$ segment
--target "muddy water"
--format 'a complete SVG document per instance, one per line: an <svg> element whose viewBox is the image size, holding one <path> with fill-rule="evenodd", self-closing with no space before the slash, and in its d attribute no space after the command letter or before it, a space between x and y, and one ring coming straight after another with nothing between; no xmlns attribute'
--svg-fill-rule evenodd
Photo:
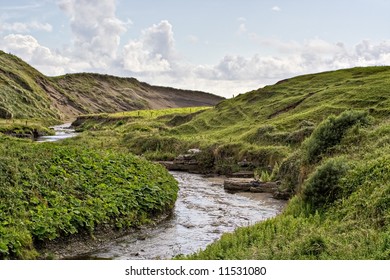
<svg viewBox="0 0 390 280"><path fill-rule="evenodd" d="M75 137L77 134L74 129L71 128L71 123L66 123L64 124L51 127L55 130L55 135L49 136L44 136L38 137L36 141L39 142L53 142L61 140L68 138Z"/></svg>
<svg viewBox="0 0 390 280"><path fill-rule="evenodd" d="M100 249L78 257L92 259L167 259L179 254L188 254L198 251L219 238L224 232L231 232L237 227L249 225L276 215L281 211L285 203L281 201L272 199L269 194L231 194L224 192L221 180L209 180L199 175L177 172L171 172L180 185L179 197L176 203L173 215L155 227L141 230L108 243Z"/></svg>

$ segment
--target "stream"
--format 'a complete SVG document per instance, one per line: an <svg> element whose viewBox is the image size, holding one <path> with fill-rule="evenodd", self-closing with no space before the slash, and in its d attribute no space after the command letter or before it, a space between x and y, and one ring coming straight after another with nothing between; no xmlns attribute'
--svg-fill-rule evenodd
<svg viewBox="0 0 390 280"><path fill-rule="evenodd" d="M96 250L71 257L75 259L168 259L181 254L190 254L204 248L221 237L223 233L234 231L238 227L247 226L274 216L281 212L286 202L273 199L271 194L265 193L239 193L233 194L226 192L223 187L223 178L219 177L208 178L201 175L182 172L171 172L178 182L180 188L177 201L171 215L154 227L147 227L110 241L106 242ZM59 135L41 137L40 142L51 142L75 136L74 131L69 128L69 123L61 126L53 127Z"/></svg>
<svg viewBox="0 0 390 280"><path fill-rule="evenodd" d="M181 172L170 172L179 183L180 189L178 198L173 213L170 217L153 228L147 228L117 239L108 243L99 249L77 257L79 259L168 259L180 254L189 254L194 253L220 238L223 233L231 232L238 227L251 225L257 222L277 215L285 205L285 201L272 199L271 194L259 193L255 194L245 193L230 194L224 191L222 178L206 178L200 175Z"/></svg>
<svg viewBox="0 0 390 280"><path fill-rule="evenodd" d="M67 123L63 124L51 127L52 128L54 129L55 133L55 135L45 136L41 136L36 139L36 142L53 142L70 138L74 137L78 135L72 127L71 129L71 123Z"/></svg>

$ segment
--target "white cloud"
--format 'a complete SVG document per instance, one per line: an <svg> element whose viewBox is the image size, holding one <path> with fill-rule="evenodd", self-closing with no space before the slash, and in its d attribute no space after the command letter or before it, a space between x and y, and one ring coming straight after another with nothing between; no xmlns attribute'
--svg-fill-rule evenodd
<svg viewBox="0 0 390 280"><path fill-rule="evenodd" d="M34 4L18 5L8 6L4 6L3 5L2 10L7 11L15 11L26 10L30 10L42 7L42 4L38 3L32 3Z"/></svg>
<svg viewBox="0 0 390 280"><path fill-rule="evenodd" d="M171 70L171 65L175 58L175 44L172 26L168 21L164 20L157 24L156 24L142 31L141 37L137 40L130 40L124 47L124 54L123 61L124 69L133 72L158 72Z"/></svg>
<svg viewBox="0 0 390 280"><path fill-rule="evenodd" d="M247 56L222 53L219 61L213 65L201 65L191 64L177 54L173 25L165 20L144 29L138 38L133 38L121 45L120 40L131 25L131 21L123 21L116 17L116 0L93 1L89 0L62 0L59 4L61 9L69 16L73 40L71 45L58 52L43 46L31 35L10 34L0 39L0 48L19 56L47 75L56 75L71 72L89 71L131 76L153 84L208 91L228 97L239 92L244 92L285 78L307 73L359 66L390 64L390 40L379 42L365 40L351 47L339 42L330 42L317 38L300 41L284 41L273 38L263 38L248 31L245 18L237 18L238 34L249 37L253 44L257 44L260 50L266 50L273 55L256 53ZM29 24L15 23L1 26L0 30L16 33L22 33L37 30L49 31L53 28L49 24L29 22ZM194 35L186 37L191 43L198 43L199 39ZM281 10L277 5L272 9L276 12Z"/></svg>
<svg viewBox="0 0 390 280"><path fill-rule="evenodd" d="M205 79L208 77L211 79L235 81L272 80L276 81L287 77L307 73L311 73L342 68L346 68L360 66L381 65L390 63L390 41L385 41L376 44L368 41L364 41L349 49L346 48L344 44L340 43L334 44L318 39L304 41L303 43L294 42L290 51L284 50L279 55L267 56L263 56L256 54L251 57L245 57L237 55L226 55L217 65L198 67L196 72L198 76ZM281 42L273 41L277 48L289 45L285 42Z"/></svg>
<svg viewBox="0 0 390 280"><path fill-rule="evenodd" d="M187 37L187 41L193 44L197 44L199 42L199 38L197 36L193 35L188 35Z"/></svg>
<svg viewBox="0 0 390 280"><path fill-rule="evenodd" d="M70 60L66 58L59 54L53 52L48 48L40 45L37 40L33 37L29 35L9 34L2 39L0 44L0 48L7 52L17 55L41 70L54 75L58 74L62 74L67 70L63 67L69 64Z"/></svg>
<svg viewBox="0 0 390 280"><path fill-rule="evenodd" d="M246 23L247 19L243 17L238 17L240 18L237 18L238 23L239 21L239 26L237 32L238 36L239 35L245 34L248 31L246 25Z"/></svg>
<svg viewBox="0 0 390 280"><path fill-rule="evenodd" d="M237 33L238 35L245 34L247 32L247 28L245 23L241 23L239 26Z"/></svg>
<svg viewBox="0 0 390 280"><path fill-rule="evenodd" d="M121 35L126 32L129 25L131 25L131 21L124 22L117 18L115 14L116 8L116 0L103 0L99 1L85 0L63 0L59 2L60 8L70 17L70 21L73 38L73 45L72 54L77 56L85 60L95 68L104 68L108 66L117 58Z"/></svg>
<svg viewBox="0 0 390 280"><path fill-rule="evenodd" d="M274 6L274 8L273 6L271 10L275 12L280 12L281 10L282 9L278 6Z"/></svg>
<svg viewBox="0 0 390 280"><path fill-rule="evenodd" d="M22 22L15 22L11 23L5 22L1 23L0 28L0 32L4 32L27 33L33 31L42 31L51 32L53 28L49 23L42 23L35 21L34 21L26 23Z"/></svg>

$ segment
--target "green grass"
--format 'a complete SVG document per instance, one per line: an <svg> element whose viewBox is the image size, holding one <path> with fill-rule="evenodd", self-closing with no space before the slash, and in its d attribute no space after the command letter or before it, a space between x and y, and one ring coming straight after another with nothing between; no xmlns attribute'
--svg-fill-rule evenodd
<svg viewBox="0 0 390 280"><path fill-rule="evenodd" d="M45 80L44 76L26 63L15 56L0 51L0 118L10 119L14 118L18 119L23 118L27 119L31 118L52 119L50 120L60 119L61 114L58 110L52 107L50 99L48 95L39 84L39 81Z"/></svg>
<svg viewBox="0 0 390 280"><path fill-rule="evenodd" d="M233 99L224 101L212 108L196 114L182 115L168 115L162 118L137 119L133 116L118 122L92 118L81 120L83 129L94 130L96 143L100 132L109 140L108 131L114 131L116 140L111 142L112 148L131 151L152 159L170 159L189 148L201 148L203 152L200 158L207 166L206 170L227 174L238 170L237 162L245 159L251 162L258 175L273 173L272 177L281 181L280 191L288 192L292 197L285 211L277 217L250 227L242 228L224 236L206 249L190 256L178 257L193 259L390 259L390 192L389 167L390 137L390 67L366 67L341 70L297 77L238 96ZM86 141L91 137L86 134L78 141Z"/></svg>

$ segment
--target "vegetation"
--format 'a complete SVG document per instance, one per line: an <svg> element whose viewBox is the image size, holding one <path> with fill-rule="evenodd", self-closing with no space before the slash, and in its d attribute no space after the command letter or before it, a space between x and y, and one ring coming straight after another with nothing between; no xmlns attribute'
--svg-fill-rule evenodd
<svg viewBox="0 0 390 280"><path fill-rule="evenodd" d="M21 138L36 138L40 136L49 135L53 135L54 133L53 129L48 128L44 125L42 121L22 120L10 120L4 121L0 120L0 133ZM45 122L48 124L50 123Z"/></svg>
<svg viewBox="0 0 390 280"><path fill-rule="evenodd" d="M388 92L390 84L390 67L369 67L342 70L292 78L220 103L215 107L196 114L182 115L168 115L162 118L149 118L146 122L138 118L128 118L119 125L113 125L93 118L81 120L81 127L87 129L93 128L106 136L108 130L113 131L118 139L111 146L141 154L151 159L161 159L172 158L190 148L199 148L203 151L198 159L209 168L204 170L227 174L239 170L238 162L245 160L251 164L258 177L265 181L281 180L280 190L291 194L292 198L283 213L279 216L253 226L239 229L211 245L205 250L183 258L196 259L390 259L389 224L389 189L390 111ZM85 142L92 131L78 139Z"/></svg>
<svg viewBox="0 0 390 280"><path fill-rule="evenodd" d="M143 109L150 109L197 106L213 106L224 98L207 93L154 86L139 81L133 78L121 78L113 76L88 73L71 74L55 77L47 77L16 56L0 51L0 119L27 119L34 118L56 120L62 119L67 120L72 119L81 114L87 114Z"/></svg>
<svg viewBox="0 0 390 280"><path fill-rule="evenodd" d="M0 258L33 258L37 256L35 244L85 231L93 233L96 228L105 225L109 227L119 228L132 227L149 222L158 215L164 213L172 208L176 199L178 189L176 181L166 172L162 166L154 164L128 154L124 155L106 150L91 150L86 147L75 147L48 143L40 144L1 137L0 154L0 234Z"/></svg>
<svg viewBox="0 0 390 280"><path fill-rule="evenodd" d="M171 160L193 147L202 150L197 156L201 171L228 174L240 170L240 162L246 162L262 181L280 180L280 191L291 194L289 204L281 215L253 226L238 229L233 233L227 234L206 249L190 256L181 256L177 258L202 259L390 259L390 169L390 99L387 94L390 83L390 67L368 67L342 70L292 78L224 101L211 108L128 112L82 116L74 123L82 133L79 137L57 144L37 145L24 141L1 137L0 172L3 192L0 197L6 197L1 218L0 231L0 251L3 258L29 258L35 256L34 242L55 238L84 230L93 231L98 224L112 224L117 227L136 225L172 207L177 191L176 183L160 167L128 154L134 153L151 160ZM136 199L123 199L123 195Z"/></svg>
<svg viewBox="0 0 390 280"><path fill-rule="evenodd" d="M327 211L318 212L311 200L307 201L299 194L292 199L283 213L277 217L250 227L241 228L230 234L225 234L220 240L209 246L205 250L187 257L191 259L386 259L390 259L390 247L389 230L390 214L389 210L390 196L389 171L390 159L387 155L367 162L354 162L355 166L337 180L341 189L345 188L349 191L334 201L326 201Z"/></svg>

